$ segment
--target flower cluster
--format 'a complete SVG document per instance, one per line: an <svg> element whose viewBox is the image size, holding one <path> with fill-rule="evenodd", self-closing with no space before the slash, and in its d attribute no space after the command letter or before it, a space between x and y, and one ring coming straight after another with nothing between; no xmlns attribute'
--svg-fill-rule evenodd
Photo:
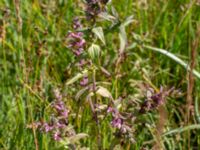
<svg viewBox="0 0 200 150"><path fill-rule="evenodd" d="M80 57L83 52L84 52L84 48L86 44L86 42L84 38L82 37L84 36L82 32L74 31L75 32L70 32L67 36L68 43L67 44L68 48L70 48L73 52L76 57L79 58L79 65L78 65L81 71L83 68L83 67L87 62L81 57ZM82 28L82 26L78 18L75 18L73 21L73 29L76 30ZM82 86L86 86L88 83L88 77L86 76L84 76L82 80L81 82L80 80L80 85Z"/></svg>
<svg viewBox="0 0 200 150"><path fill-rule="evenodd" d="M175 89L173 88L172 88L166 91L163 90L163 87L161 87L159 91L160 92L154 93L153 90L151 94L153 95L147 97L147 98L142 105L140 111L140 113L144 113L144 112L156 109L157 107L163 104L164 104L165 101L167 96L169 96L169 94Z"/></svg>
<svg viewBox="0 0 200 150"><path fill-rule="evenodd" d="M84 76L82 80L80 82L81 87L82 86L86 86L87 85L89 80L88 77L89 76Z"/></svg>
<svg viewBox="0 0 200 150"><path fill-rule="evenodd" d="M78 17L75 17L73 20L73 29L76 30L82 28L82 25Z"/></svg>
<svg viewBox="0 0 200 150"><path fill-rule="evenodd" d="M105 4L109 1L107 0L86 0L87 4L86 5L86 16L88 20L95 20L95 18L98 14L102 12L102 6L107 5Z"/></svg>
<svg viewBox="0 0 200 150"><path fill-rule="evenodd" d="M62 139L65 136L63 130L67 127L68 123L68 119L69 111L65 106L64 102L62 100L62 96L59 91L59 90L55 89L57 90L54 91L55 99L51 106L54 111L54 114L51 116L53 116L50 122L39 122L35 123L35 127L38 128L39 128L40 131L47 133L52 133L53 137L54 140L58 141Z"/></svg>
<svg viewBox="0 0 200 150"><path fill-rule="evenodd" d="M98 0L87 0L86 11L86 16L88 20L95 19L95 18L101 11L101 10Z"/></svg>
<svg viewBox="0 0 200 150"><path fill-rule="evenodd" d="M67 37L68 41L68 48L72 49L72 50L75 55L76 56L78 57L79 56L83 53L85 44L86 43L84 38L83 37L83 33L81 32L70 32Z"/></svg>
<svg viewBox="0 0 200 150"><path fill-rule="evenodd" d="M72 32L69 32L67 36L67 47L70 48L77 57L81 55L84 50L84 49L86 42L84 38L83 37L83 33L81 32L76 31ZM76 30L82 28L82 26L78 18L76 18L78 17L74 18L73 23L72 25L74 30Z"/></svg>
<svg viewBox="0 0 200 150"><path fill-rule="evenodd" d="M116 108L111 107L110 106L107 110L108 113L112 113L112 116L113 118L111 122L111 125L115 128L119 129L122 133L126 133L129 129L130 131L130 127L128 127L125 123L124 117L122 116Z"/></svg>

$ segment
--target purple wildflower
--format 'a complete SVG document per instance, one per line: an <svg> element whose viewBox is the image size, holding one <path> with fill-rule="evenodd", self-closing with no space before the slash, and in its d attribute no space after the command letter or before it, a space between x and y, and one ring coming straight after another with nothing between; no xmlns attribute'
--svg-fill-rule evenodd
<svg viewBox="0 0 200 150"><path fill-rule="evenodd" d="M145 100L141 107L140 112L141 113L143 113L150 110L152 107L152 105L150 101L149 100Z"/></svg>
<svg viewBox="0 0 200 150"><path fill-rule="evenodd" d="M61 140L61 136L60 132L56 131L53 135L53 139L57 141L60 141Z"/></svg>
<svg viewBox="0 0 200 150"><path fill-rule="evenodd" d="M127 131L127 126L123 125L121 127L121 131L122 133L126 133Z"/></svg>
<svg viewBox="0 0 200 150"><path fill-rule="evenodd" d="M114 119L113 119L111 123L113 127L120 129L121 129L123 122L124 121L120 118L116 118Z"/></svg>
<svg viewBox="0 0 200 150"><path fill-rule="evenodd" d="M78 66L81 68L87 63L85 60L86 59L81 59L79 62Z"/></svg>
<svg viewBox="0 0 200 150"><path fill-rule="evenodd" d="M61 113L62 117L64 118L68 118L69 110L66 109L62 112Z"/></svg>
<svg viewBox="0 0 200 150"><path fill-rule="evenodd" d="M68 39L68 47L72 49L73 53L77 56L80 56L84 50L84 47L86 43L85 39L83 39L83 33L81 32L70 32L67 37Z"/></svg>
<svg viewBox="0 0 200 150"><path fill-rule="evenodd" d="M83 33L81 32L71 32L68 34L68 38L77 39L81 39L83 35Z"/></svg>
<svg viewBox="0 0 200 150"><path fill-rule="evenodd" d="M169 96L169 94L175 89L173 88L172 88L168 90L165 90L164 92L162 85L159 91L160 92L154 93L152 90L152 94L149 98L148 96L147 98L142 105L140 111L140 113L144 113L145 112L156 108L160 106L161 105L163 105L167 96Z"/></svg>
<svg viewBox="0 0 200 150"><path fill-rule="evenodd" d="M53 106L56 110L57 111L63 111L65 109L64 102L62 101L56 101Z"/></svg>
<svg viewBox="0 0 200 150"><path fill-rule="evenodd" d="M86 86L88 84L88 80L89 81L87 76L83 77L83 78L80 82L81 87L82 86Z"/></svg>
<svg viewBox="0 0 200 150"><path fill-rule="evenodd" d="M62 128L66 127L66 125L59 121L56 123L56 127L58 128Z"/></svg>
<svg viewBox="0 0 200 150"><path fill-rule="evenodd" d="M112 107L108 107L107 111L108 113L113 112L113 108Z"/></svg>
<svg viewBox="0 0 200 150"><path fill-rule="evenodd" d="M153 99L153 103L152 108L154 108L158 106L163 104L164 103L164 99L162 95L162 93L157 93L159 94L156 94L152 96L151 97L152 101Z"/></svg>
<svg viewBox="0 0 200 150"><path fill-rule="evenodd" d="M68 125L68 121L69 111L66 107L64 102L62 100L62 96L59 90L57 88L54 92L55 99L52 105L51 104L52 109L53 107L54 113L52 116L50 123L46 122L41 122L37 123L37 128L39 128L41 132L42 131L46 133L53 133L53 139L57 141L61 140L64 135L60 134L66 129L64 128Z"/></svg>
<svg viewBox="0 0 200 150"><path fill-rule="evenodd" d="M101 8L98 2L98 0L87 0L86 12L86 16L88 20L92 20L91 19L95 20L95 17L101 12Z"/></svg>
<svg viewBox="0 0 200 150"><path fill-rule="evenodd" d="M95 17L103 11L102 6L105 6L107 4L108 0L86 0L87 4L86 5L86 9L85 14L86 12L86 18L89 20L93 19L91 20L95 21Z"/></svg>
<svg viewBox="0 0 200 150"><path fill-rule="evenodd" d="M122 129L123 124L123 120L120 114L117 109L116 109L112 107L108 107L107 111L108 113L112 113L113 119L111 122L111 125L114 127L124 131L125 133L125 129Z"/></svg>
<svg viewBox="0 0 200 150"><path fill-rule="evenodd" d="M116 115L118 118L119 114L119 113L117 109L112 107L108 107L107 111L108 113L112 113L112 116L116 118Z"/></svg>
<svg viewBox="0 0 200 150"><path fill-rule="evenodd" d="M40 129L47 133L48 132L52 131L54 129L55 128L47 123L45 123L42 125L42 129Z"/></svg>
<svg viewBox="0 0 200 150"><path fill-rule="evenodd" d="M67 124L68 126L68 118L61 118L58 122L61 124L66 126Z"/></svg>
<svg viewBox="0 0 200 150"><path fill-rule="evenodd" d="M80 41L76 43L75 44L76 47L81 47L79 48L84 49L82 48L85 44L85 40L84 39L80 39Z"/></svg>
<svg viewBox="0 0 200 150"><path fill-rule="evenodd" d="M78 29L82 27L81 23L80 22L78 17L77 17L73 19L73 29L77 30Z"/></svg>
<svg viewBox="0 0 200 150"><path fill-rule="evenodd" d="M83 50L84 49L80 48L75 51L74 50L74 54L77 56L80 56L83 52Z"/></svg>

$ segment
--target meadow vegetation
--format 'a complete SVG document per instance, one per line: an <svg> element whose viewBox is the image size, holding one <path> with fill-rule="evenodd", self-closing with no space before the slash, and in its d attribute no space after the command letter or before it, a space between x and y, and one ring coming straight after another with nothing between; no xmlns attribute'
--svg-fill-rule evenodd
<svg viewBox="0 0 200 150"><path fill-rule="evenodd" d="M200 144L200 68L200 0L194 0L97 0L0 0L0 150L44 150L79 149L104 150L108 149L143 150L151 149L160 150L200 150Z"/></svg>

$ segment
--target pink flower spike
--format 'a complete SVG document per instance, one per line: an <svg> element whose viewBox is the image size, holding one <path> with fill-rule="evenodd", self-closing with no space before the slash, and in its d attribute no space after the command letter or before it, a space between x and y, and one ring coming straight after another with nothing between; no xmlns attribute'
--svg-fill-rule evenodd
<svg viewBox="0 0 200 150"><path fill-rule="evenodd" d="M108 107L107 111L108 113L113 112L113 108L112 107Z"/></svg>
<svg viewBox="0 0 200 150"><path fill-rule="evenodd" d="M46 133L52 130L53 130L54 127L49 125L48 123L44 123L43 126L44 130Z"/></svg>
<svg viewBox="0 0 200 150"><path fill-rule="evenodd" d="M121 118L115 118L111 123L113 127L120 129L122 126L123 121L122 120Z"/></svg>
<svg viewBox="0 0 200 150"><path fill-rule="evenodd" d="M80 82L81 87L82 86L86 86L87 85L89 80L88 81L88 77L84 77Z"/></svg>
<svg viewBox="0 0 200 150"><path fill-rule="evenodd" d="M69 111L67 110L63 110L65 111L61 113L64 118L67 118L68 116Z"/></svg>
<svg viewBox="0 0 200 150"><path fill-rule="evenodd" d="M60 141L61 140L61 136L59 132L58 131L54 133L53 136L54 140L56 141Z"/></svg>

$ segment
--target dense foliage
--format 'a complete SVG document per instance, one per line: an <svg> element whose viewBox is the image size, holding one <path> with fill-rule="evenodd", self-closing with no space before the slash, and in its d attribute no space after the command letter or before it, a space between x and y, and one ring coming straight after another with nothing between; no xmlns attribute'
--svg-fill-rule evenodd
<svg viewBox="0 0 200 150"><path fill-rule="evenodd" d="M200 4L197 0L191 1L187 0L179 1L166 0L162 1L133 0L120 0L116 1L100 0L29 0L25 1L15 0L1 0L0 5L0 95L0 149L34 149L38 150L43 149L136 149L140 150L147 149L200 149L200 131L199 98L200 82L199 63L200 59L198 55L200 51Z"/></svg>

